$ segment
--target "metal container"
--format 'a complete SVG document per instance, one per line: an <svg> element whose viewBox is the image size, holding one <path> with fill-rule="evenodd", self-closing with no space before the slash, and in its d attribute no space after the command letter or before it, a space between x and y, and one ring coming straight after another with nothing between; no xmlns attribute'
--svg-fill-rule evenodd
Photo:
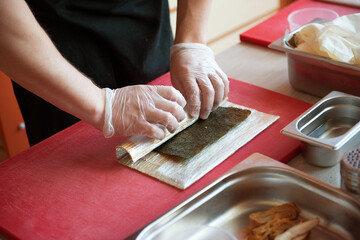
<svg viewBox="0 0 360 240"><path fill-rule="evenodd" d="M320 97L322 97L334 90L360 96L360 66L323 57L300 51L295 49L293 36L304 27L304 26L299 29L270 44L269 47L278 50L285 52L287 56L288 70L289 82L295 89Z"/></svg>
<svg viewBox="0 0 360 240"><path fill-rule="evenodd" d="M360 97L355 96L335 91L333 91L322 99L308 110L281 130L281 133L298 139L302 141L302 152L306 161L311 164L316 166L327 167L332 166L339 162L343 154L347 151L360 145Z"/></svg>
<svg viewBox="0 0 360 240"><path fill-rule="evenodd" d="M171 234L187 227L206 225L224 229L234 235L239 239L243 239L243 230L250 225L249 214L256 211L263 211L273 206L284 203L293 202L301 209L300 217L306 219L318 217L321 224L311 231L309 239L325 240L342 239L351 240L360 239L360 202L346 193L308 178L293 171L274 167L256 167L227 174L180 204L141 230L133 239L141 240L170 239Z"/></svg>

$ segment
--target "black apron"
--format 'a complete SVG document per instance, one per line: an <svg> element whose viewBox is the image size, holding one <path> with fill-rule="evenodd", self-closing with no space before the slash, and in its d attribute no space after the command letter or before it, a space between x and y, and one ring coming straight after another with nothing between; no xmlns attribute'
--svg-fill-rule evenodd
<svg viewBox="0 0 360 240"><path fill-rule="evenodd" d="M36 18L48 34L61 54L80 71L90 78L100 87L118 88L136 84L145 84L169 70L169 54L173 39L169 17L168 0L26 0ZM15 92L25 123L30 145L33 145L78 121L78 119L62 111L26 90L13 82Z"/></svg>

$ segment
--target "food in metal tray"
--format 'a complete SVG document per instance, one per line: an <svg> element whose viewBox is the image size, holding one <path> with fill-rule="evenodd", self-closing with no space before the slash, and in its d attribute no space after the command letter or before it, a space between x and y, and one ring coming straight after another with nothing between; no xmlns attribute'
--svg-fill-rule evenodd
<svg viewBox="0 0 360 240"><path fill-rule="evenodd" d="M253 224L244 230L248 240L299 240L306 239L309 234L310 230L318 224L319 219L314 219L304 222L300 221L299 215L301 211L294 203L288 203L273 207L268 210L260 212L250 213L249 218Z"/></svg>
<svg viewBox="0 0 360 240"><path fill-rule="evenodd" d="M292 227L285 232L279 235L274 239L277 240L299 240L306 239L310 232L312 228L313 228L318 225L319 221L318 217L313 219L309 220L296 225Z"/></svg>

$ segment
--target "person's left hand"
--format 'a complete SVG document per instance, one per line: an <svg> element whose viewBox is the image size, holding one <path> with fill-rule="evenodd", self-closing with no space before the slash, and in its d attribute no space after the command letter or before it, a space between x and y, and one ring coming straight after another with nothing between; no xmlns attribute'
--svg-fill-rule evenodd
<svg viewBox="0 0 360 240"><path fill-rule="evenodd" d="M210 112L216 109L223 100L227 97L229 90L229 82L227 76L220 68L216 62L212 50L204 44L196 43L180 43L172 46L171 49L170 67L171 79L173 86L183 94L187 102L186 110L193 117L198 117L205 119L209 116Z"/></svg>

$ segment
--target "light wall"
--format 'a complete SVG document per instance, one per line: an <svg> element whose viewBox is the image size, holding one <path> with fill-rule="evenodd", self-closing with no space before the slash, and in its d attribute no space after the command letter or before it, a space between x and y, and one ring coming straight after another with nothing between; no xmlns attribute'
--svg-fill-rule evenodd
<svg viewBox="0 0 360 240"><path fill-rule="evenodd" d="M239 37L240 33L269 17L277 12L281 8L291 2L291 0L212 0L212 7L208 24L208 35L207 33L208 46L211 47L216 54L239 42ZM171 24L174 34L176 27L176 12L177 0L169 0Z"/></svg>

